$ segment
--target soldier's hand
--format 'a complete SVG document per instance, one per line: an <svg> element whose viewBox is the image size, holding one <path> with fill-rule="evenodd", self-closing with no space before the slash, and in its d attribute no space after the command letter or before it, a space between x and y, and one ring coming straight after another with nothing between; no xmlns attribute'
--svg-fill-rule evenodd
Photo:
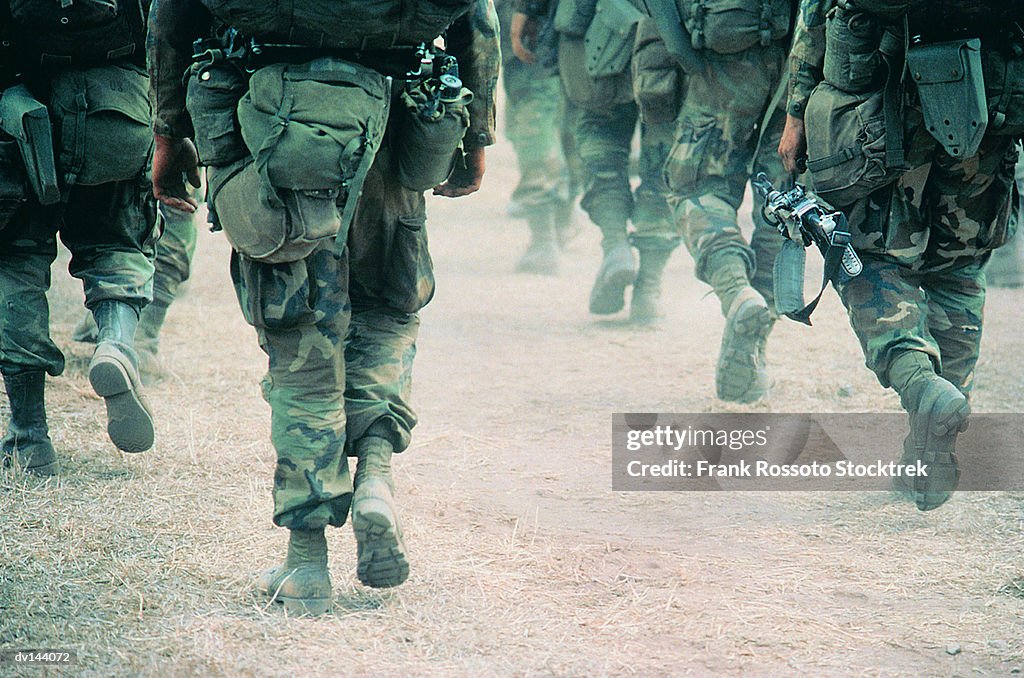
<svg viewBox="0 0 1024 678"><path fill-rule="evenodd" d="M194 188L199 188L201 183L198 165L198 156L192 141L188 139L178 139L155 134L155 147L152 172L153 193L155 198L167 207L190 213L196 210L198 203L188 193L185 186L185 178Z"/></svg>
<svg viewBox="0 0 1024 678"><path fill-rule="evenodd" d="M778 152L787 171L791 173L802 173L805 169L807 145L803 120L787 114L785 125L778 148Z"/></svg>
<svg viewBox="0 0 1024 678"><path fill-rule="evenodd" d="M511 19L511 39L513 51L516 57L525 63L532 64L536 62L536 55L527 45L533 46L536 42L538 27L538 22L536 18L520 12L514 12Z"/></svg>
<svg viewBox="0 0 1024 678"><path fill-rule="evenodd" d="M480 188L485 171L485 154L483 146L466 151L465 156L465 166L457 166L448 181L434 188L432 194L452 198L461 197L474 193Z"/></svg>

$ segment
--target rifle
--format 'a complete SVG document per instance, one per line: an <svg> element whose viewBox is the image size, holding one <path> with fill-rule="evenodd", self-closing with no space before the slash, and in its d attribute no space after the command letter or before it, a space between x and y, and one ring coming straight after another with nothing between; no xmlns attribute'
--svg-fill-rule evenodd
<svg viewBox="0 0 1024 678"><path fill-rule="evenodd" d="M777 309L779 313L810 326L810 317L829 283L843 282L859 275L863 269L863 264L852 246L846 216L823 201L799 184L785 191L776 190L768 178L762 171L751 183L757 193L763 200L762 214L768 223L774 225L786 241L775 262L773 273ZM816 246L825 260L822 284L817 296L808 305L803 302L804 272L806 258L805 249L812 244Z"/></svg>

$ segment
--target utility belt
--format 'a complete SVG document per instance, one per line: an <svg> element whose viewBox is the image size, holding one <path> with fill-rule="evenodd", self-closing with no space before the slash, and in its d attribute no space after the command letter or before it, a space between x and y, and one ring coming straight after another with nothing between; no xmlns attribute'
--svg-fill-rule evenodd
<svg viewBox="0 0 1024 678"><path fill-rule="evenodd" d="M390 171L404 188L420 192L444 182L461 156L461 141L469 125L468 105L473 94L462 86L456 59L429 45L373 50L329 50L246 39L228 29L212 39L194 43L194 61L188 73L186 104L196 131L195 143L202 163L210 167L208 199L214 228L222 227L235 249L252 260L278 263L303 259L326 239L335 238L337 252L343 250L365 180L389 130Z"/></svg>

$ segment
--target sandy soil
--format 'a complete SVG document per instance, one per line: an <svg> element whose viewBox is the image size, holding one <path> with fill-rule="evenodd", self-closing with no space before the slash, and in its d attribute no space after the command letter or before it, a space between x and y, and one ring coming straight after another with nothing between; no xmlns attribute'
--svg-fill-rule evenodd
<svg viewBox="0 0 1024 678"><path fill-rule="evenodd" d="M56 267L52 325L70 360L65 376L51 381L48 399L53 435L65 468L60 478L44 483L0 472L0 648L50 647L77 650L79 662L68 675L640 675L733 674L1006 675L1024 668L1022 493L962 493L938 511L923 515L888 493L616 493L611 490L611 413L616 412L776 411L780 412L899 411L898 401L868 374L840 304L830 292L811 329L781 322L770 340L770 365L777 382L770 402L750 408L727 405L713 398L713 372L722 325L717 303L693 277L690 257L680 249L668 269L667 321L656 330L635 330L620 319L596 320L586 312L586 299L598 259L597 232L590 226L568 250L560 278L517 275L511 270L526 241L525 225L505 217L504 207L515 178L510 151L504 143L493 150L485 193L458 202L433 200L429 224L440 290L424 314L415 378L415 401L421 417L412 448L399 459L396 482L414 570L408 584L383 593L358 586L354 573L354 540L348 528L330 533L336 613L318 620L290 619L251 592L252 576L281 557L287 534L271 525L269 411L256 386L266 363L237 308L227 275L228 246L221 235L202 232L190 290L172 309L162 351L173 377L148 392L158 418L158 445L144 455L121 455L104 435L102 401L91 392L84 372L90 349L67 338L81 311L79 285ZM1023 291L991 290L974 410L1019 413L1024 400Z"/></svg>

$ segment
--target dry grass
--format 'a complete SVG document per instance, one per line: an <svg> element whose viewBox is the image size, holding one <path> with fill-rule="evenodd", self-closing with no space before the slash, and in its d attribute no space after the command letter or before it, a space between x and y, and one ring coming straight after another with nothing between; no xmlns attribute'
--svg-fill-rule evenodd
<svg viewBox="0 0 1024 678"><path fill-rule="evenodd" d="M484 197L466 206L476 220L459 222L452 204L435 204L432 219L442 292L426 315L416 378L423 425L397 467L401 506L414 567L410 582L395 591L369 591L354 581L354 541L347 528L330 532L337 610L321 620L289 619L251 592L252 576L282 555L286 534L269 524L272 463L267 406L258 397L263 357L239 315L226 275L226 246L220 237L203 234L190 293L173 308L163 353L175 376L149 393L158 417L158 446L142 456L117 454L102 431L102 402L91 393L83 371L89 350L66 340L79 312L76 287L58 270L54 307L55 335L69 348L69 373L50 384L49 413L65 469L59 478L41 483L7 470L0 475L0 647L74 647L81 657L73 675L558 675L931 675L1004 674L1024 665L1022 495L965 493L938 511L923 515L885 494L619 493L610 492L610 412L725 410L708 396L720 318L680 255L672 263L670 310L681 321L656 332L635 332L615 322L592 323L582 305L596 256L592 234L575 248L561 280L510 276L509 254L522 246L523 230L493 213L497 199ZM896 410L898 405L865 371L840 308L826 302L814 332L782 325L773 338L773 364L779 383L770 407L779 411ZM1018 292L993 292L976 404L981 410L1018 411L1022 402ZM824 336L831 338L830 369L807 373L804 361ZM509 169L494 162L491 186L509 186Z"/></svg>

